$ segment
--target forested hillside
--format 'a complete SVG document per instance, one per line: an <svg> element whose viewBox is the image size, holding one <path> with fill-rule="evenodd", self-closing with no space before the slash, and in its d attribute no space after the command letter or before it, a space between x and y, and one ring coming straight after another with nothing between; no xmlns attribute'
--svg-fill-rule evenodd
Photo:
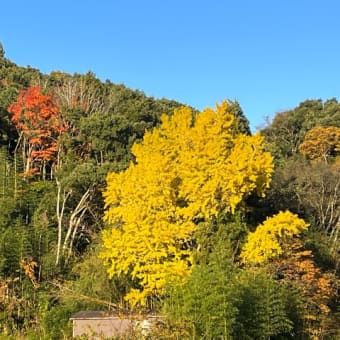
<svg viewBox="0 0 340 340"><path fill-rule="evenodd" d="M306 100L291 110L279 113L258 133L251 135L248 121L239 103L227 99L213 108L200 112L172 100L151 98L140 91L99 79L92 73L73 75L57 71L47 75L36 69L18 66L6 58L2 47L0 53L0 325L1 339L59 339L71 337L72 333L69 317L79 310L109 310L162 313L165 317L163 323L149 335L154 339L340 339L340 308L339 304L340 270L340 105L336 100Z"/></svg>

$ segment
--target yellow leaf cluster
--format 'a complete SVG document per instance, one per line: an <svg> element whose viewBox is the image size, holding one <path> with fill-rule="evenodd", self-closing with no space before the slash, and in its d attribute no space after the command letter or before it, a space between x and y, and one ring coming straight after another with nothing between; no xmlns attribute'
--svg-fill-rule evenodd
<svg viewBox="0 0 340 340"><path fill-rule="evenodd" d="M152 131L146 132L142 143L134 145L132 149L136 159L135 163L131 163L128 169L119 173L110 173L107 177L107 187L104 193L106 211L104 219L112 228L103 232L104 251L100 255L108 263L110 276L127 274L138 281L141 288L133 290L125 297L132 304L144 304L148 295L162 295L166 283L186 279L190 273L192 262L192 250L189 246L197 219L208 219L222 211L233 212L239 203L254 190L261 196L269 185L273 169L273 160L271 155L264 151L264 139L258 134L251 136L235 135L233 129L234 117L228 110L228 103L224 102L213 110L208 108L195 116L191 109L184 107L175 111L172 116L162 115L162 124Z"/></svg>
<svg viewBox="0 0 340 340"><path fill-rule="evenodd" d="M20 262L20 266L24 271L26 276L30 279L33 284L35 288L39 286L39 284L36 277L36 273L35 272L38 267L38 263L35 261L33 259L30 255L28 258L21 259Z"/></svg>
<svg viewBox="0 0 340 340"><path fill-rule="evenodd" d="M308 224L297 216L289 211L281 212L272 217L267 218L265 222L256 228L255 232L249 233L247 241L243 248L240 256L243 263L258 264L265 262L283 253L283 250L281 245L282 241L299 235L300 233L308 228Z"/></svg>
<svg viewBox="0 0 340 340"><path fill-rule="evenodd" d="M302 154L312 159L318 159L322 158L326 160L329 155L333 153L336 154L340 152L340 128L333 126L329 126L325 127L321 126L316 126L309 130L306 135L304 141L300 144L299 149Z"/></svg>

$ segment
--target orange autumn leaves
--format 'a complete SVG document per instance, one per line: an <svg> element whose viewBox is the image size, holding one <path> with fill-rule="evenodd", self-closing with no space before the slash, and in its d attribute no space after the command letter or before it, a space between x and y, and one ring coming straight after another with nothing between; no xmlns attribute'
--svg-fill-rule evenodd
<svg viewBox="0 0 340 340"><path fill-rule="evenodd" d="M299 149L301 153L310 159L321 159L327 162L329 156L340 153L340 128L333 126L325 126L327 127L320 126L316 126L308 131L302 144L300 144Z"/></svg>
<svg viewBox="0 0 340 340"><path fill-rule="evenodd" d="M58 139L61 134L67 130L67 124L62 121L59 109L54 103L52 98L49 94L44 94L39 86L34 86L20 92L16 101L9 106L8 111L13 114L12 119L19 133L20 142L23 149L23 155L25 166L25 174L36 173L41 166L47 162L55 162L58 151Z"/></svg>

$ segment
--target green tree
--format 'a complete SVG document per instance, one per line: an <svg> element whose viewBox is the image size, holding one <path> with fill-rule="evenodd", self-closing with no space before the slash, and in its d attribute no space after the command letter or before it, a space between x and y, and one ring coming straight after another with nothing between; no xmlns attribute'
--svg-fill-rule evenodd
<svg viewBox="0 0 340 340"><path fill-rule="evenodd" d="M291 110L277 113L272 122L265 128L262 131L270 145L270 149L277 159L286 159L297 154L299 149L299 146L303 141L307 132L312 128L318 125L321 126L331 126L340 127L340 105L334 98L323 103L321 100L307 100L301 103L295 108Z"/></svg>
<svg viewBox="0 0 340 340"><path fill-rule="evenodd" d="M264 272L259 271L243 270L234 279L234 290L238 291L235 306L238 312L235 322L233 335L235 339L291 339L295 338L292 333L294 326L294 321L299 322L299 316L297 296L294 296L294 291L272 279L269 275ZM296 319L291 319L293 315Z"/></svg>
<svg viewBox="0 0 340 340"><path fill-rule="evenodd" d="M4 58L5 52L2 44L0 41L0 58Z"/></svg>
<svg viewBox="0 0 340 340"><path fill-rule="evenodd" d="M264 271L256 271L249 269L240 269L232 260L232 254L224 241L216 244L207 261L196 265L191 276L185 284L181 286L170 287L164 305L165 314L169 323L173 325L181 325L182 333L186 332L190 334L187 338L202 339L263 339L270 338L277 339L284 338L293 339L293 330L298 328L298 324L301 322L298 295L289 287L276 281Z"/></svg>
<svg viewBox="0 0 340 340"><path fill-rule="evenodd" d="M230 108L230 112L234 115L235 119L234 128L236 133L239 133L247 135L251 135L251 132L248 119L246 117L240 105L237 101L229 101Z"/></svg>
<svg viewBox="0 0 340 340"><path fill-rule="evenodd" d="M176 286L169 290L169 295L165 302L165 310L169 318L184 323L185 327L191 334L190 338L199 339L231 339L238 315L237 302L237 288L233 280L235 276L236 269L232 262L227 260L221 253L213 261L208 264L199 265L195 267L192 274L187 283L183 286ZM214 255L218 255L215 251Z"/></svg>
<svg viewBox="0 0 340 340"><path fill-rule="evenodd" d="M15 148L16 141L18 137L17 132L14 126L11 121L11 116L7 109L10 104L14 101L18 94L17 90L13 87L2 87L0 84L0 145L6 146L9 152L13 152Z"/></svg>

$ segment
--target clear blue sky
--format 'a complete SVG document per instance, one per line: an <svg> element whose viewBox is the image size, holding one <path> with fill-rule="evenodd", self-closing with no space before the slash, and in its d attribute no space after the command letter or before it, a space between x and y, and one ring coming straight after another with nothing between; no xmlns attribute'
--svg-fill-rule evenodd
<svg viewBox="0 0 340 340"><path fill-rule="evenodd" d="M115 83L122 83L133 89L138 89L153 97L173 99L200 109L211 107L225 99L238 100L253 129L263 123L265 116L272 116L277 112L293 108L306 99L319 99L340 98L340 0L332 0L130 0L2 0L0 6L0 39L6 52L5 56L21 66L32 66L46 73L56 70L74 73L94 72L102 81L108 79Z"/></svg>

